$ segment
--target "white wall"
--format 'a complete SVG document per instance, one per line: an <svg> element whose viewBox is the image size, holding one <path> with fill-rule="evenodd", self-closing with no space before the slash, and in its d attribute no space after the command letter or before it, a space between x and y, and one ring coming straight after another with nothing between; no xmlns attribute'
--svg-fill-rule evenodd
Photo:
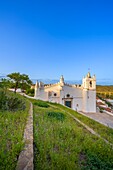
<svg viewBox="0 0 113 170"><path fill-rule="evenodd" d="M68 101L67 94L71 95L69 96L70 100L72 100L72 109L79 111L88 112L96 112L96 91L94 90L90 90L84 89L81 87L75 87L67 85L65 85L61 87L59 83L58 84L51 86L44 87L43 89L38 88L36 91L36 98L41 100L53 102L59 103L64 105L64 101L65 101L67 97L67 99ZM50 91L52 94L50 97L48 94ZM55 93L58 95L54 96L54 94Z"/></svg>
<svg viewBox="0 0 113 170"><path fill-rule="evenodd" d="M61 100L60 98L61 104L65 105L64 104L64 99L62 102L62 98L67 98L67 94L70 94L70 98L72 98L72 109L75 110L81 111L82 109L82 99L83 101L82 96L82 89L80 88L75 87L71 87L67 85L64 85L61 92Z"/></svg>
<svg viewBox="0 0 113 170"><path fill-rule="evenodd" d="M83 92L83 112L87 112L85 113L89 112L96 113L96 91L94 90L88 90L84 89Z"/></svg>
<svg viewBox="0 0 113 170"><path fill-rule="evenodd" d="M82 104L83 106L82 102L83 104L83 98L74 98L73 101L73 108L72 106L73 110L79 111L82 111Z"/></svg>
<svg viewBox="0 0 113 170"><path fill-rule="evenodd" d="M38 99L46 101L48 101L48 93L46 92L42 89L39 89L39 87L36 91L35 98Z"/></svg>
<svg viewBox="0 0 113 170"><path fill-rule="evenodd" d="M62 90L65 92L63 93L65 98L67 94L70 94L70 97L74 97L79 98L77 97L82 97L82 89L81 88L73 87L71 87L66 85L64 86L63 86Z"/></svg>

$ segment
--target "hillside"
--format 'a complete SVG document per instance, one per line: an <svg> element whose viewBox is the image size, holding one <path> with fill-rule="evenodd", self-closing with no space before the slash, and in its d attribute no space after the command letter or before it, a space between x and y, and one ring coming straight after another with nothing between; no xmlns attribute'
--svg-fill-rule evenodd
<svg viewBox="0 0 113 170"><path fill-rule="evenodd" d="M34 109L33 108L34 114L33 120L34 124L34 169L46 170L53 169L69 170L73 169L78 170L96 170L100 169L105 170L113 170L113 130L97 122L78 113L71 109L66 107L59 104L46 102L38 100L29 99L33 103ZM14 170L17 164L18 158L20 151L24 148L23 138L23 134L27 119L29 110L29 101L25 98L16 94L10 92L6 92L7 98L3 98L3 93L0 94L1 99L0 101L4 101L7 100L7 102L0 103L0 106L5 106L0 109L0 146L1 150L0 155L0 169ZM94 130L96 135L92 134L86 127L76 120L80 121L93 130ZM15 105L18 103L20 105Z"/></svg>
<svg viewBox="0 0 113 170"><path fill-rule="evenodd" d="M95 170L100 169L105 170L109 169L113 170L113 150L110 145L106 143L103 139L96 136L92 134L85 128L79 123L73 119L70 115L72 115L76 117L87 125L89 126L102 136L103 138L108 140L108 141L113 143L113 130L98 123L90 119L83 116L72 110L61 105L46 102L38 101L33 101L34 105L34 151L35 155L34 157L35 169L45 170L46 169L65 169L69 170L73 169L80 170L88 170L93 169Z"/></svg>
<svg viewBox="0 0 113 170"><path fill-rule="evenodd" d="M25 129L26 121L28 116L29 106L29 101L25 99L21 96L17 94L12 93L8 91L3 91L1 88L0 90L0 170L15 170L17 163L18 157L20 153L23 148L24 144L23 139L24 127Z"/></svg>
<svg viewBox="0 0 113 170"><path fill-rule="evenodd" d="M106 98L113 99L113 86L104 86L98 85L96 86L97 94L98 95L103 98Z"/></svg>
<svg viewBox="0 0 113 170"><path fill-rule="evenodd" d="M113 93L113 85L109 86L105 86L97 85L96 87L97 93L105 93L103 92L108 93Z"/></svg>

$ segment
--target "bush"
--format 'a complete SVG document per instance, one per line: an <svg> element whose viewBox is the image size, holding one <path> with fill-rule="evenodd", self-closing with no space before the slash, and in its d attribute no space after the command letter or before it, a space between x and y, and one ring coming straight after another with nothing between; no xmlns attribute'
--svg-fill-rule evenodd
<svg viewBox="0 0 113 170"><path fill-rule="evenodd" d="M48 115L49 117L54 118L58 120L63 121L65 118L64 114L60 112L49 112Z"/></svg>
<svg viewBox="0 0 113 170"><path fill-rule="evenodd" d="M25 107L25 102L21 99L20 99L17 97L9 95L4 91L2 90L0 90L0 110L16 111L19 110L25 110L26 106Z"/></svg>
<svg viewBox="0 0 113 170"><path fill-rule="evenodd" d="M26 94L30 96L34 96L34 89L27 89L26 92Z"/></svg>
<svg viewBox="0 0 113 170"><path fill-rule="evenodd" d="M38 102L34 102L34 105L41 107L43 107L48 108L49 106L46 102L40 101L36 101Z"/></svg>
<svg viewBox="0 0 113 170"><path fill-rule="evenodd" d="M7 97L5 91L1 90L3 91L0 91L0 109L2 110L6 110L6 105Z"/></svg>
<svg viewBox="0 0 113 170"><path fill-rule="evenodd" d="M100 113L103 113L103 108L100 108Z"/></svg>
<svg viewBox="0 0 113 170"><path fill-rule="evenodd" d="M25 110L26 106L25 107L25 102L23 102L20 98L19 100L16 96L15 98L13 97L10 98L9 97L7 102L8 110L13 111L21 110Z"/></svg>

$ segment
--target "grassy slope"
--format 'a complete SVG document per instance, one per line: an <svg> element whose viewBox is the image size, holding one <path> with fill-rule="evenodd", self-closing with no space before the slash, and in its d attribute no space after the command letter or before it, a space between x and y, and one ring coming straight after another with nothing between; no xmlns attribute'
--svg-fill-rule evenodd
<svg viewBox="0 0 113 170"><path fill-rule="evenodd" d="M23 111L12 112L4 111L0 111L0 170L11 170L15 169L17 163L17 159L20 152L24 144L23 141L23 134L27 118L28 114L29 107L29 103L26 99L22 99L25 100L27 108ZM22 98L21 96L17 95L15 96L21 98ZM10 95L15 95L11 93L10 93Z"/></svg>
<svg viewBox="0 0 113 170"><path fill-rule="evenodd" d="M67 169L69 170L74 169L78 170L83 169L81 170L95 169L93 170L100 169L105 170L110 169L108 170L113 169L113 151L110 146L90 133L79 124L75 121L65 112L70 111L66 109L63 106L55 104L48 104L51 106L47 108L45 103L45 107L41 107L37 105L41 102L40 101L35 101L34 112L34 134L35 156L35 169L45 170L46 169ZM53 113L55 114L50 114Z"/></svg>
<svg viewBox="0 0 113 170"><path fill-rule="evenodd" d="M112 143L113 143L113 129L112 129L101 124L97 122L96 121L89 118L80 114L73 110L69 108L63 106L59 104L53 104L55 103L51 104L56 107L57 105L61 111L63 110L65 112L69 112L84 123L91 128L96 132L101 135L101 137L105 138L107 140Z"/></svg>

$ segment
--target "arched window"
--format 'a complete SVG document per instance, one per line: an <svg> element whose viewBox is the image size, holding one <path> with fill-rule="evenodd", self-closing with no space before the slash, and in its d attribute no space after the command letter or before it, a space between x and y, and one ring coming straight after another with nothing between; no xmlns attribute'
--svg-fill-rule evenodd
<svg viewBox="0 0 113 170"><path fill-rule="evenodd" d="M92 87L92 81L90 81L90 87Z"/></svg>

